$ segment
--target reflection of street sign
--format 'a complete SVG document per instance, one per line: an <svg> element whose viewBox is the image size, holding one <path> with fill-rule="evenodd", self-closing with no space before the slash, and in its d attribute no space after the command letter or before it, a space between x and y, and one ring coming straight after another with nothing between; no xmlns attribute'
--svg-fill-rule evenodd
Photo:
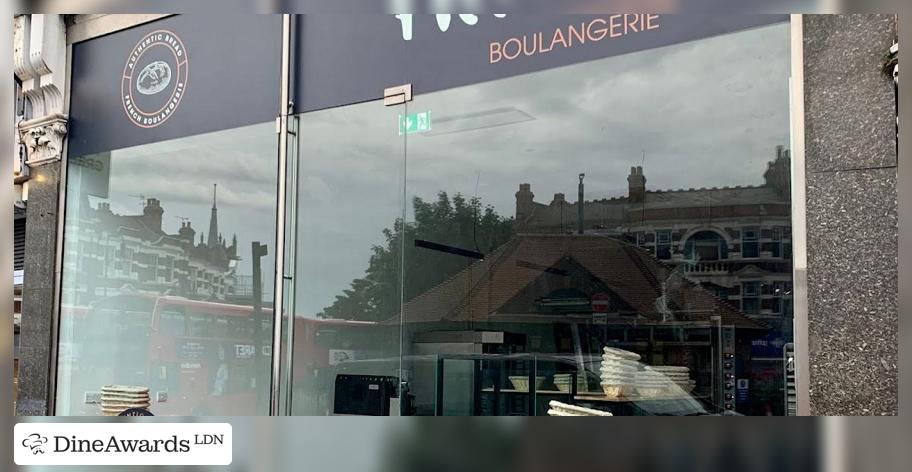
<svg viewBox="0 0 912 472"><path fill-rule="evenodd" d="M412 113L405 115L399 115L399 121L398 125L399 129L399 135L416 133L429 131L431 128L431 111L425 111L427 112Z"/></svg>
<svg viewBox="0 0 912 472"><path fill-rule="evenodd" d="M605 313L608 311L610 298L608 294L599 292L601 293L596 293L591 296L591 303L593 312L598 313Z"/></svg>

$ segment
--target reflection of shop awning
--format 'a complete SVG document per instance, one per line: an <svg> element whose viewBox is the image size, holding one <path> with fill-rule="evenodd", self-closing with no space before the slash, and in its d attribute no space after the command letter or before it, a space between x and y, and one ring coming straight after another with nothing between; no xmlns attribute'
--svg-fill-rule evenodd
<svg viewBox="0 0 912 472"><path fill-rule="evenodd" d="M587 294L608 293L614 298L614 312L638 318L647 323L710 323L713 316L721 316L721 325L739 328L765 329L728 304L684 277L678 272L660 262L647 252L620 240L596 235L519 235L471 266L405 304L403 322L467 321L484 322L525 322L554 323L562 317L575 317L570 313L549 313L540 301L561 290L573 289ZM586 306L582 308L576 315L586 315Z"/></svg>

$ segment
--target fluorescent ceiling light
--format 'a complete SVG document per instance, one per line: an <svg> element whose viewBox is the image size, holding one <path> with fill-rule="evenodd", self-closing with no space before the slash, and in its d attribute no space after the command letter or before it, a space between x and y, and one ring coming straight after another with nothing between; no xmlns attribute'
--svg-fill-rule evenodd
<svg viewBox="0 0 912 472"><path fill-rule="evenodd" d="M456 133L502 126L536 120L533 116L514 107L504 107L464 114L448 116L442 118L434 117L431 131L417 133L424 136L435 136Z"/></svg>

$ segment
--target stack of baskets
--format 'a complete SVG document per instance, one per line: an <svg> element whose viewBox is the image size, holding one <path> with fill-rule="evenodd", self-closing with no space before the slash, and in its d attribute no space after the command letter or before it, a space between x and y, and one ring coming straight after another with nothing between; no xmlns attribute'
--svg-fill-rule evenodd
<svg viewBox="0 0 912 472"><path fill-rule="evenodd" d="M103 415L108 416L116 416L125 411L132 408L137 408L148 409L151 403L150 401L149 388L136 386L107 385L102 388L101 407Z"/></svg>
<svg viewBox="0 0 912 472"><path fill-rule="evenodd" d="M666 395L678 395L692 391L695 386L695 382L690 377L690 371L688 367L682 366L645 366L643 370L637 373L636 378L636 386L638 394L643 397L656 397Z"/></svg>
<svg viewBox="0 0 912 472"><path fill-rule="evenodd" d="M640 356L632 352L620 349L608 347L604 347L600 371L601 379L601 386L606 396L616 398L630 395L633 393Z"/></svg>
<svg viewBox="0 0 912 472"><path fill-rule="evenodd" d="M569 393L571 390L572 374L568 373L563 373L559 374L554 374L553 378L553 382L558 391L565 393ZM588 385L584 374L578 374L576 381L577 387L576 392L584 392L588 391Z"/></svg>
<svg viewBox="0 0 912 472"><path fill-rule="evenodd" d="M683 366L653 366L651 369L664 375L672 384L669 389L670 394L680 393L678 389L683 390L684 393L689 393L696 387L696 381L691 378L689 367Z"/></svg>
<svg viewBox="0 0 912 472"><path fill-rule="evenodd" d="M509 380L511 383L515 391L520 392L529 392L529 376L509 376ZM541 386L544 382L545 378L544 376L536 376L535 381L536 390L540 390Z"/></svg>
<svg viewBox="0 0 912 472"><path fill-rule="evenodd" d="M548 416L614 416L609 412L572 405L553 400L549 402Z"/></svg>

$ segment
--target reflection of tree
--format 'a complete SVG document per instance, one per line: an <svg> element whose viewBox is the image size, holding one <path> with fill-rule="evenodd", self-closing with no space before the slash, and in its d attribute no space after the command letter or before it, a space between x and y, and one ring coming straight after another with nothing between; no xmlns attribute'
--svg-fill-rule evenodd
<svg viewBox="0 0 912 472"><path fill-rule="evenodd" d="M386 240L385 246L375 245L364 277L355 279L319 317L377 321L391 317L399 312L400 264L405 263L404 299L408 300L432 288L466 267L472 260L450 254L414 248L414 241L418 239L485 253L506 242L513 235L513 219L500 216L491 206L483 206L478 198L467 199L458 193L451 200L446 192L440 191L436 202L426 202L418 197L413 198L414 221L405 224L405 261L401 257L403 222L397 218L392 227L382 230Z"/></svg>

